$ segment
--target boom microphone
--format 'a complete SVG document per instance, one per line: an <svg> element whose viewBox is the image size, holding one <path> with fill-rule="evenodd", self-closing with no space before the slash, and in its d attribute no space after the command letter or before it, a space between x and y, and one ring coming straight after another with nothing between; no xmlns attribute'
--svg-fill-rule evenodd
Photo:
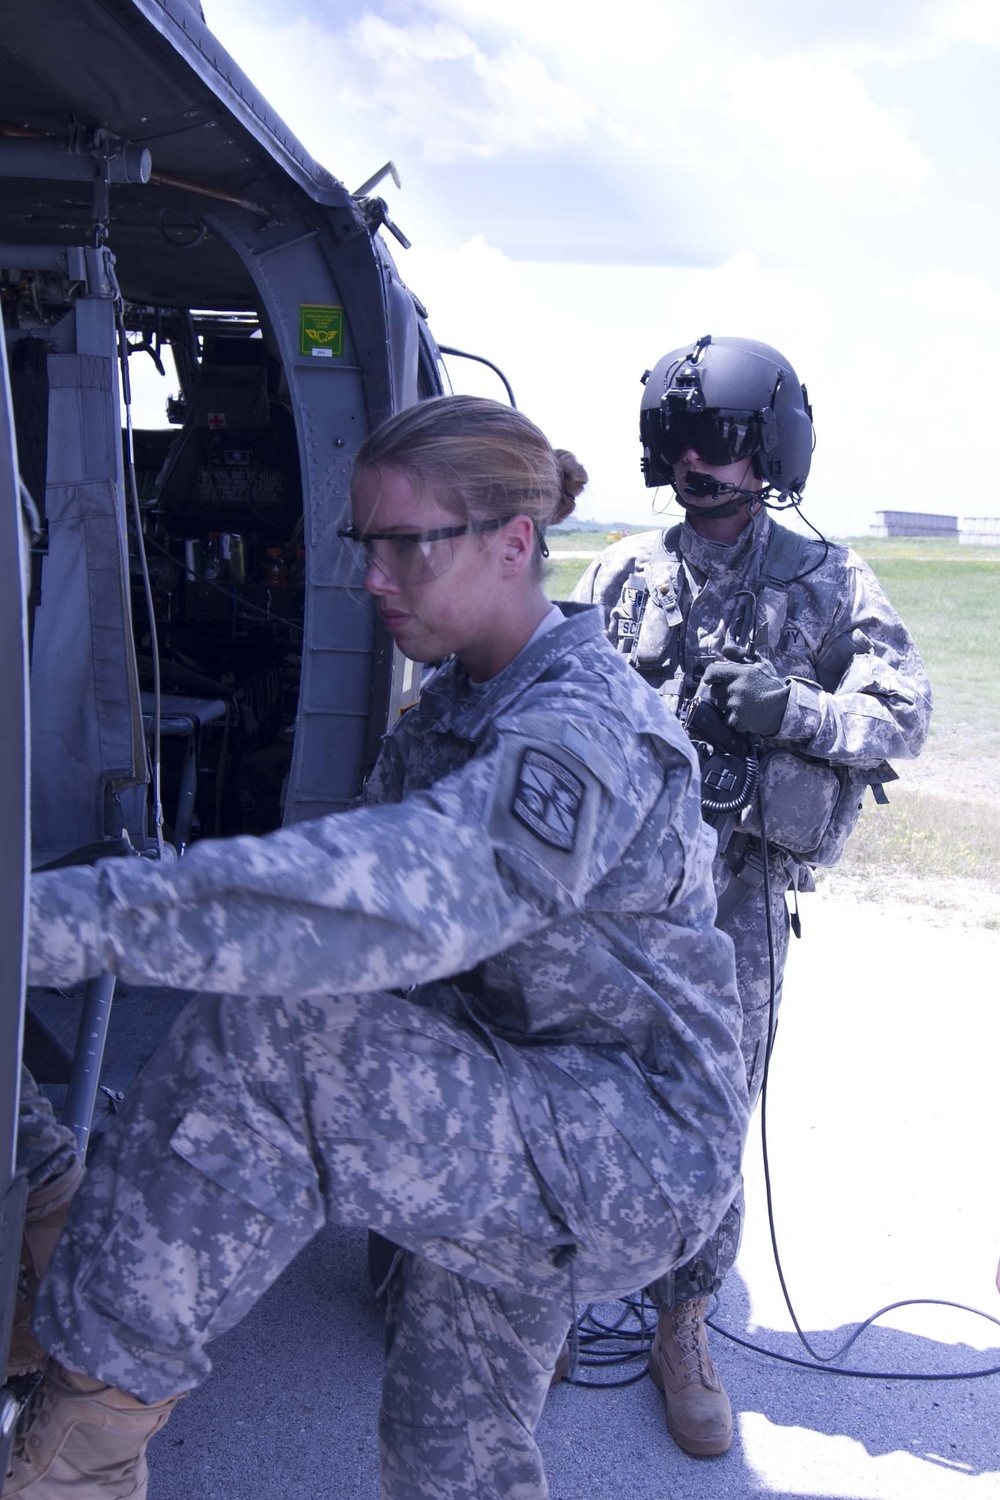
<svg viewBox="0 0 1000 1500"><path fill-rule="evenodd" d="M686 505L685 496L690 496L695 499L716 498L724 496L733 496L710 508L698 508L698 514L706 519L721 518L736 514L742 507L760 499L759 491L745 489L733 484L722 482L708 475L690 470L684 477L683 491L674 488L681 506Z"/></svg>

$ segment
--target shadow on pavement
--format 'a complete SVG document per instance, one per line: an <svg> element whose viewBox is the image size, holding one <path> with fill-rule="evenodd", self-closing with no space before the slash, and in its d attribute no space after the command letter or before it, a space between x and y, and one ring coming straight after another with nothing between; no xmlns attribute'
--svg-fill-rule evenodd
<svg viewBox="0 0 1000 1500"><path fill-rule="evenodd" d="M876 1372L938 1375L1000 1366L1000 1347L980 1349L876 1325L868 1329L836 1364L875 1373L864 1379L786 1365L743 1349L713 1333L713 1350L744 1423L747 1413L757 1413L771 1424L853 1439L874 1457L901 1452L967 1476L1000 1473L996 1414L1000 1375L977 1379L891 1380ZM712 1321L792 1359L809 1357L795 1333L748 1327L749 1299L742 1277L735 1273L727 1280ZM832 1353L851 1335L856 1324L833 1329L805 1330L810 1344L821 1353ZM935 1308L927 1307L928 1323L932 1325Z"/></svg>

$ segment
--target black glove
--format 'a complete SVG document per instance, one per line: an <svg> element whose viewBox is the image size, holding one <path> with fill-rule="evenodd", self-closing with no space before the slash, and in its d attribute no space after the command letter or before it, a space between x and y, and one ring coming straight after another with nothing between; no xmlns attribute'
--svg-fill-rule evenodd
<svg viewBox="0 0 1000 1500"><path fill-rule="evenodd" d="M703 675L702 683L710 689L712 701L717 705L730 727L747 734L767 737L777 734L783 718L791 685L779 676L770 662L761 660L751 663L723 661L710 663Z"/></svg>

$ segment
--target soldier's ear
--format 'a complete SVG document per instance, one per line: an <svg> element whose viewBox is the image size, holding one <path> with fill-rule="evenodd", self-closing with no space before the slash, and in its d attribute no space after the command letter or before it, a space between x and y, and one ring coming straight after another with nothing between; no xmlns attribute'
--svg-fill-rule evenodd
<svg viewBox="0 0 1000 1500"><path fill-rule="evenodd" d="M535 536L534 526L530 518L523 515L514 517L504 525L501 534L501 554L504 570L512 575L518 574L531 566L534 554Z"/></svg>

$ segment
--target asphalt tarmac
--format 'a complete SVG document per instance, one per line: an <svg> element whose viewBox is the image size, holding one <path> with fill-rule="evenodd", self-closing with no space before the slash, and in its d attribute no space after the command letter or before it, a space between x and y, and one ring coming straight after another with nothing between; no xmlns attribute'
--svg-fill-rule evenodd
<svg viewBox="0 0 1000 1500"><path fill-rule="evenodd" d="M767 1128L777 1240L791 1297L803 1331L818 1353L829 1356L878 1307L909 1297L964 1302L1000 1319L994 1276L1000 1249L1000 1176L996 1156L996 1074L1000 1057L1000 934L936 925L925 909L860 906L820 894L803 900L803 941L793 944L768 1093ZM925 1500L995 1500L1000 1494L999 1379L902 1380L900 1374L943 1375L1000 1365L1000 1325L940 1306L897 1308L864 1334L838 1363L875 1372L863 1379L784 1364L712 1334L712 1347L736 1414L735 1445L722 1459L694 1459L679 1451L666 1432L660 1395L647 1378L624 1389L589 1390L564 1385L551 1392L539 1429L553 1500L743 1500ZM381 1356L381 1318L369 1288L364 1235L331 1228L317 1238L242 1324L213 1345L214 1377L183 1403L150 1449L150 1500L375 1500L379 1493L376 1432ZM758 1115L746 1157L748 1225L736 1270L723 1288L715 1318L725 1328L786 1357L807 1359L782 1298L769 1240ZM133 993L116 1002L115 1067L147 1048L152 1025L165 1023L176 1001Z"/></svg>

